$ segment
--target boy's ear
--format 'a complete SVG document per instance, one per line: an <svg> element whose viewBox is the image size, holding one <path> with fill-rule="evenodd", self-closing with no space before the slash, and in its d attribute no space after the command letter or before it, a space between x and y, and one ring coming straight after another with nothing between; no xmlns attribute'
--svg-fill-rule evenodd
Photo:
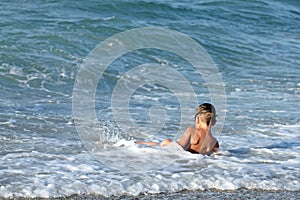
<svg viewBox="0 0 300 200"><path fill-rule="evenodd" d="M211 120L211 126L214 126L216 124L216 120L212 119Z"/></svg>
<svg viewBox="0 0 300 200"><path fill-rule="evenodd" d="M200 119L199 114L196 118L196 123L199 123L200 121Z"/></svg>

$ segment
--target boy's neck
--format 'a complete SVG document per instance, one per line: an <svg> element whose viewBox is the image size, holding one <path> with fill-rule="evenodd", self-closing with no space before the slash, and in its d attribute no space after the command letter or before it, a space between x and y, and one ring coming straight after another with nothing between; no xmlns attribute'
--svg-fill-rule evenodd
<svg viewBox="0 0 300 200"><path fill-rule="evenodd" d="M207 132L211 132L209 130L209 126L205 123L201 122L199 123L197 123L196 126L197 129L200 129L207 133Z"/></svg>

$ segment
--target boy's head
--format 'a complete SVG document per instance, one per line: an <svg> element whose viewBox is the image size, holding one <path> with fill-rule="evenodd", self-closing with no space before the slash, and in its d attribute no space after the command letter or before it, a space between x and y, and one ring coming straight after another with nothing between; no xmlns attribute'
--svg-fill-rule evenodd
<svg viewBox="0 0 300 200"><path fill-rule="evenodd" d="M216 121L216 112L215 108L212 104L208 103L204 103L200 105L199 105L196 110L195 118L200 115L200 120L208 125L211 123L212 126L215 125Z"/></svg>

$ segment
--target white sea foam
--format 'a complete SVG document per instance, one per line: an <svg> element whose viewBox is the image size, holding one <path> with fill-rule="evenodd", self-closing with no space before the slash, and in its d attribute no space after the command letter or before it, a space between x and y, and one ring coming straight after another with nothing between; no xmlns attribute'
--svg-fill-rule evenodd
<svg viewBox="0 0 300 200"><path fill-rule="evenodd" d="M10 153L0 158L1 165L7 168L0 171L1 182L0 193L2 197L22 196L23 197L52 197L67 196L75 194L94 194L106 196L129 194L130 195L135 195L147 193L173 192L187 189L192 190L218 189L221 190L234 190L240 188L271 190L299 190L300 186L298 174L299 170L299 145L294 148L288 147L273 146L262 148L251 147L230 149L225 147L218 155L204 156L178 151L176 161L164 167L162 171L154 170L142 173L126 172L112 170L104 166L87 153L68 155L60 155L45 153L34 151L14 154ZM121 140L114 145L114 148L123 148L122 157L118 158L119 165L126 163L134 153L140 153L146 161L150 154L160 153L158 148L148 147L134 144L133 141ZM106 152L109 156L105 158L113 157L116 149L110 153ZM228 143L229 137L221 137L224 143ZM163 160L165 155L159 156L155 158Z"/></svg>

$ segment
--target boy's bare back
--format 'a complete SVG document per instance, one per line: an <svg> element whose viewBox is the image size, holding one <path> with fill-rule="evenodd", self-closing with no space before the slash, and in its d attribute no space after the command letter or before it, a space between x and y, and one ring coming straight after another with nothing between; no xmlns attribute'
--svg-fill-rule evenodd
<svg viewBox="0 0 300 200"><path fill-rule="evenodd" d="M215 109L213 105L208 103L204 103L199 106L195 115L195 127L190 127L186 130L181 138L177 142L183 149L192 153L197 153L205 155L213 152L217 152L219 150L219 146L218 142L212 135L211 131L211 127L215 125L217 120L216 119L216 113ZM156 145L165 146L172 142L169 138L160 143L154 142L144 142L140 141L136 142L137 144Z"/></svg>

